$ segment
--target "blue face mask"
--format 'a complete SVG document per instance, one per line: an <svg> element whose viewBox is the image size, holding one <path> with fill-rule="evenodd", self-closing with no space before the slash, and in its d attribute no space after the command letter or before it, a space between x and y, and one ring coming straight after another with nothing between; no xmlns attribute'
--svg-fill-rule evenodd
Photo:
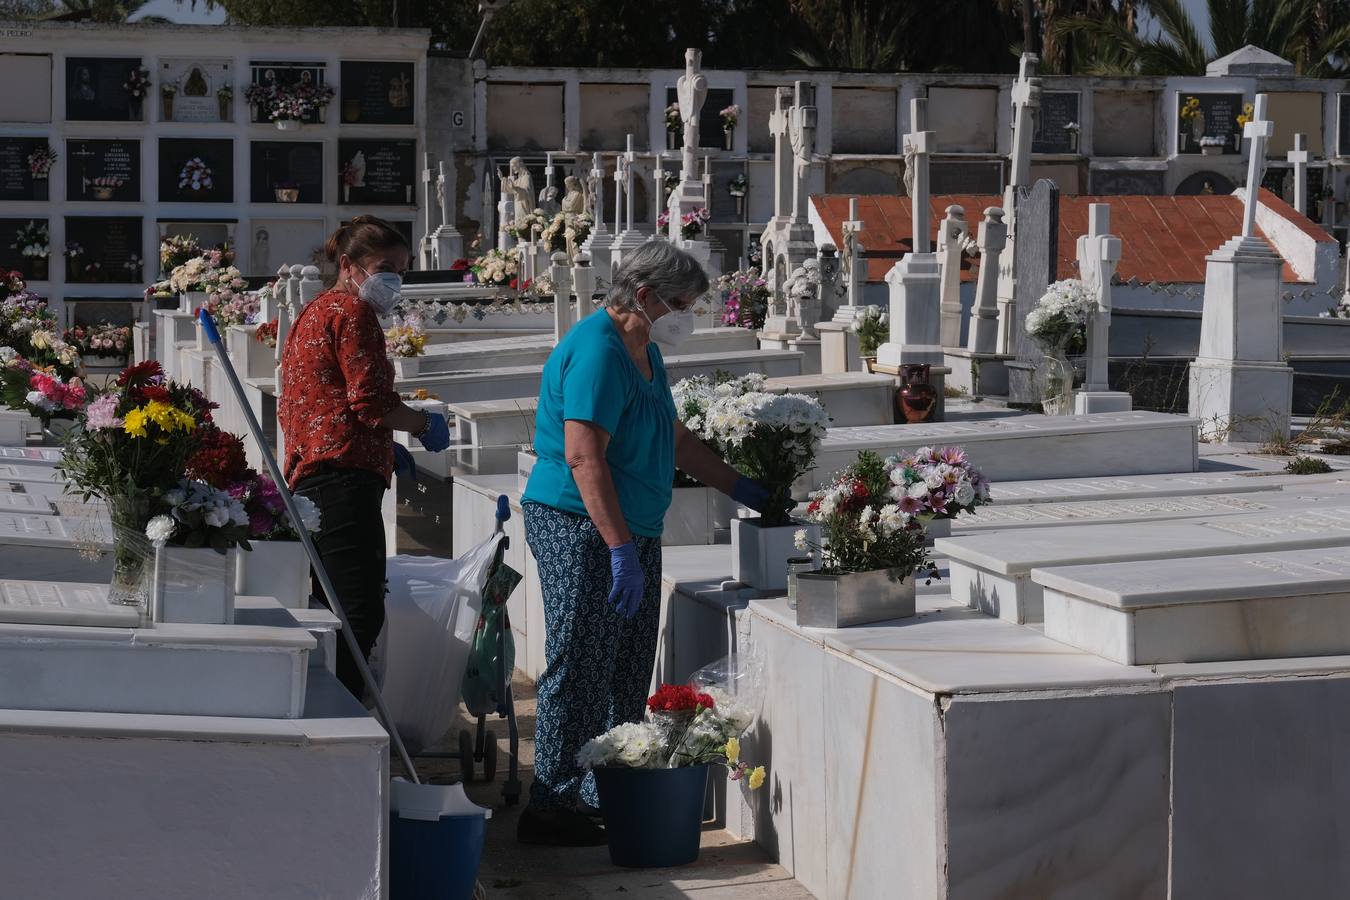
<svg viewBox="0 0 1350 900"><path fill-rule="evenodd" d="M402 279L397 273L387 272L370 273L363 267L357 266L368 276L359 288L359 297L374 306L380 315L387 315L398 302L401 291Z"/></svg>

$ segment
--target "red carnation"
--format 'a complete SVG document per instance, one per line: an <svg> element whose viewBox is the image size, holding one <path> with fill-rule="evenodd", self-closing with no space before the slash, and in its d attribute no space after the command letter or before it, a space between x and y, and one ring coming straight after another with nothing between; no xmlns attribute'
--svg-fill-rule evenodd
<svg viewBox="0 0 1350 900"><path fill-rule="evenodd" d="M691 686L664 684L648 699L648 708L653 712L680 712L715 707L715 702L709 694L696 692Z"/></svg>

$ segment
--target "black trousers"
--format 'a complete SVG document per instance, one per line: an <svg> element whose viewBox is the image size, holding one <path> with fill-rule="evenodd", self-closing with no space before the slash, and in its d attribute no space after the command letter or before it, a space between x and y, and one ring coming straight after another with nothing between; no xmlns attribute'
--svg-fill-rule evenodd
<svg viewBox="0 0 1350 900"><path fill-rule="evenodd" d="M363 656L367 659L385 621L386 562L384 526L381 513L381 503L386 487L383 477L371 471L331 469L302 479L295 486L295 492L315 502L321 513L321 529L315 543ZM344 638L338 636L336 674L341 683L359 700L366 688ZM318 577L312 573L312 595L328 605Z"/></svg>

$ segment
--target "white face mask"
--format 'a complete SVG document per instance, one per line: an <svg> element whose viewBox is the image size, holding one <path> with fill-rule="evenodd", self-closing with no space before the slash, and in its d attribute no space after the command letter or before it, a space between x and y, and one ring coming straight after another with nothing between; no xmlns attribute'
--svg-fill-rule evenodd
<svg viewBox="0 0 1350 900"><path fill-rule="evenodd" d="M368 275L366 279L359 287L359 297L374 306L380 315L387 315L398 302L401 290L402 280L398 274L390 272L369 273L364 267L356 266Z"/></svg>
<svg viewBox="0 0 1350 900"><path fill-rule="evenodd" d="M668 313L654 322L643 309L643 314L651 326L651 340L665 349L673 351L695 332L695 319L692 310L678 311L663 299L661 303L667 307Z"/></svg>

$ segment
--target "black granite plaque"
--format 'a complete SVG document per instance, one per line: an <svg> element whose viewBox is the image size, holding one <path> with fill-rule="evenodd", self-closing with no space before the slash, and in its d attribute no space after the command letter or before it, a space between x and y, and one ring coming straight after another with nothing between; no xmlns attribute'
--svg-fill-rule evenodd
<svg viewBox="0 0 1350 900"><path fill-rule="evenodd" d="M1337 133L1338 137L1337 154L1341 156L1350 156L1350 94L1339 94L1337 98Z"/></svg>
<svg viewBox="0 0 1350 900"><path fill-rule="evenodd" d="M1164 195L1165 173L1160 171L1102 170L1093 170L1090 175L1090 193L1097 196L1118 195Z"/></svg>
<svg viewBox="0 0 1350 900"><path fill-rule="evenodd" d="M278 84L289 87L304 86L321 87L325 82L325 65L308 62L251 62L251 84L264 85ZM255 104L251 111L251 121L255 123L266 123L271 121L266 110ZM315 111L304 116L301 121L309 124L324 120L325 113Z"/></svg>
<svg viewBox="0 0 1350 900"><path fill-rule="evenodd" d="M341 69L339 102L342 124L414 124L414 64L398 62L342 62Z"/></svg>
<svg viewBox="0 0 1350 900"><path fill-rule="evenodd" d="M159 140L159 168L158 181L159 201L164 202L225 203L233 202L233 141L226 139L166 139Z"/></svg>
<svg viewBox="0 0 1350 900"><path fill-rule="evenodd" d="M48 225L48 220L44 218L2 218L0 222L0 270L17 270L27 278L33 280L46 280L49 276L48 268L51 257L29 257L22 255L23 245L20 241L21 232L26 232Z"/></svg>
<svg viewBox="0 0 1350 900"><path fill-rule="evenodd" d="M1240 154L1242 129L1236 119L1244 110L1243 94L1237 93L1225 93L1221 94L1178 92L1177 152L1181 154L1199 154L1203 152L1202 140L1206 138L1219 139L1222 143L1217 154L1211 149L1211 154L1218 155Z"/></svg>
<svg viewBox="0 0 1350 900"><path fill-rule="evenodd" d="M143 249L142 219L138 217L66 217L65 224L67 247L77 243L83 252L72 261L67 257L67 280L79 283L140 283L143 279L144 256Z"/></svg>
<svg viewBox="0 0 1350 900"><path fill-rule="evenodd" d="M250 197L253 203L322 203L324 174L323 161L323 144L319 142L287 142L253 141L251 145Z"/></svg>
<svg viewBox="0 0 1350 900"><path fill-rule="evenodd" d="M34 178L28 161L31 154L48 144L46 138L0 136L0 200L10 201L29 200L50 200L50 177Z"/></svg>
<svg viewBox="0 0 1350 900"><path fill-rule="evenodd" d="M1035 128L1032 140L1032 153L1063 154L1077 153L1079 149L1080 107L1080 94L1076 92L1047 91L1042 94L1040 108L1035 117Z"/></svg>
<svg viewBox="0 0 1350 900"><path fill-rule="evenodd" d="M135 140L68 140L66 146L67 201L72 202L99 201L134 202L140 200L140 157L139 142Z"/></svg>
<svg viewBox="0 0 1350 900"><path fill-rule="evenodd" d="M358 205L416 205L416 142L412 140L344 140L339 140L338 177L339 203Z"/></svg>
<svg viewBox="0 0 1350 900"><path fill-rule="evenodd" d="M138 98L132 97L125 87L132 72L142 64L140 58L113 58L69 57L66 61L66 119L80 121L141 121L148 97Z"/></svg>
<svg viewBox="0 0 1350 900"><path fill-rule="evenodd" d="M733 89L709 88L699 118L699 143L701 148L723 150L725 138L720 115L721 110L735 103L734 93ZM666 105L678 102L676 87L668 87ZM677 133L674 144L677 149L683 147L683 131ZM742 122L738 122L737 128L743 127L744 112L742 112Z"/></svg>

